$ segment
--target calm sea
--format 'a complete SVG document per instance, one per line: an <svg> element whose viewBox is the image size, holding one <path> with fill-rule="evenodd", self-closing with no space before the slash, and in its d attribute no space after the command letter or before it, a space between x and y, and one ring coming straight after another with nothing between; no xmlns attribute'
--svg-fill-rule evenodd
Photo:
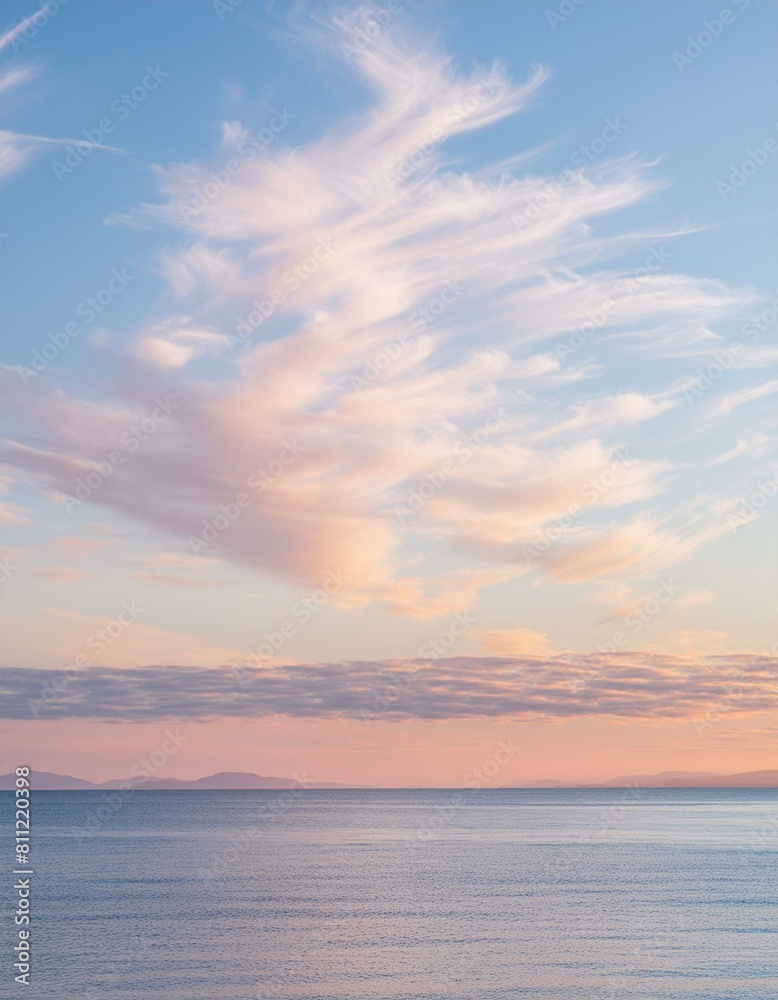
<svg viewBox="0 0 778 1000"><path fill-rule="evenodd" d="M33 986L27 990L10 982L10 917L3 920L3 994L45 1000L139 998L174 1000L477 1000L607 998L611 1000L774 1000L778 995L778 792L774 790L574 790L206 792L140 792L109 804L102 792L33 792ZM11 794L2 793L3 857L10 861Z"/></svg>

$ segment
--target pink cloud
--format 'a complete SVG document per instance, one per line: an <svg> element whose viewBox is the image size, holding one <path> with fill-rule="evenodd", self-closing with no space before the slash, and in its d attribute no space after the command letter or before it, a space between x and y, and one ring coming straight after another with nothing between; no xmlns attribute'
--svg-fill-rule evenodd
<svg viewBox="0 0 778 1000"><path fill-rule="evenodd" d="M187 244L166 251L161 262L176 295L196 307L198 293L218 293L219 322L191 313L149 318L114 359L120 370L103 374L103 398L81 399L58 387L54 371L39 373L33 393L12 370L5 373L9 397L36 436L4 444L4 457L64 499L87 477L97 484L84 501L139 521L202 554L261 569L313 588L334 571L347 581L333 600L351 608L378 600L400 613L414 613L407 595L422 594L430 609L469 605L494 572L516 575L528 571L524 550L576 504L580 508L554 548L529 567L568 582L645 575L683 559L720 530L713 512L700 530L621 508L661 496L673 463L635 456L610 487L590 487L609 472L623 444L623 428L654 420L678 403L678 393L611 392L549 410L545 394L593 374L584 356L559 349L605 300L615 303L595 332L599 338L619 330L646 336L665 326L701 329L750 297L711 281L661 272L639 283L612 262L622 252L677 235L627 231L598 240L592 232L595 219L638 203L663 187L650 166L625 156L573 173L539 217L527 221L549 180L525 169L538 150L469 173L453 168L444 139L495 123L529 107L548 75L536 67L522 84L513 84L501 64L469 75L455 73L449 60L411 41L399 44L383 34L354 64L373 96L371 108L319 138L291 149L279 142L258 158L241 151L248 135L240 122L225 125L219 155L236 157L242 167L219 193L192 211L192 195L209 180L213 164L195 162L156 169L162 201L141 211L145 220L178 226ZM420 548L469 562L459 579L419 573L407 551ZM170 419L153 422L160 400L169 400ZM140 569L159 583L172 582L170 573ZM415 496L423 500L409 517L397 514Z"/></svg>

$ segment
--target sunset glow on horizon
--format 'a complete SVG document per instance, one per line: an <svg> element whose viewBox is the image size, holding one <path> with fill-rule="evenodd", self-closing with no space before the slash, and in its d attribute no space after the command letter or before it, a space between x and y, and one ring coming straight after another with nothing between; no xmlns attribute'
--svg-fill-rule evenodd
<svg viewBox="0 0 778 1000"><path fill-rule="evenodd" d="M689 47L714 7L694 1L655 13L650 4L593 4L567 15L539 2L487 8L451 2L444 31L435 4L383 3L377 8L170 1L135 15L131 4L62 4L45 25L5 9L0 48L7 128L0 135L6 344L0 373L9 416L0 448L0 568L5 658L0 670L6 762L101 781L130 775L177 731L183 736L150 773L188 779L227 770L367 786L488 787L543 780L590 781L673 770L731 773L775 767L778 699L776 610L778 317L771 237L778 144L771 95L751 79L775 34L778 6L739 3L711 49Z"/></svg>

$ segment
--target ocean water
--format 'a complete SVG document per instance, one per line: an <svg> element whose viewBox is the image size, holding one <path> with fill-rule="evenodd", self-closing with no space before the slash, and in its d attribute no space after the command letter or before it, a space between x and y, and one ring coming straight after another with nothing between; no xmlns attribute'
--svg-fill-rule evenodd
<svg viewBox="0 0 778 1000"><path fill-rule="evenodd" d="M578 1000L667 1000L774 1000L778 995L778 790L635 790L595 790L139 792L110 804L102 792L33 792L33 985L27 990L11 983L9 994L44 1000L99 998L186 1000ZM2 793L2 856L11 860L12 796ZM14 928L6 915L2 935L5 956ZM6 959L3 990L9 982L10 961Z"/></svg>

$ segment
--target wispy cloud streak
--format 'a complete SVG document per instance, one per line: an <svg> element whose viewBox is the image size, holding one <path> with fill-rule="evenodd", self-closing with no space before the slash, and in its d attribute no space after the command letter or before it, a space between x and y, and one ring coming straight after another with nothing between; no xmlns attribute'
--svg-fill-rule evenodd
<svg viewBox="0 0 778 1000"><path fill-rule="evenodd" d="M178 163L156 168L162 199L135 212L136 222L171 225L182 242L163 252L159 264L179 302L174 316L150 316L119 351L120 374L104 376L102 401L81 399L58 385L52 370L31 389L10 369L2 378L12 403L34 433L3 444L2 458L60 493L101 458L149 398L168 393L181 404L169 425L90 500L162 531L185 545L291 442L299 442L300 456L256 494L207 552L311 586L336 569L349 579L337 602L355 607L374 600L398 609L417 582L409 550L469 561L474 582L486 568L527 572L524 548L574 504L583 509L550 553L534 558L531 570L562 581L641 577L676 563L721 532L721 517L710 507L687 519L663 498L674 473L673 462L636 455L618 484L581 502L588 484L606 474L627 432L682 406L682 390L601 390L590 354L608 336L611 358L651 342L658 357L717 339L710 326L750 297L714 281L658 270L641 276L616 262L625 252L661 242L652 259L666 261L668 233L641 231L598 237L597 220L634 206L663 188L655 166L629 153L575 170L548 202L548 177L528 170L537 149L468 171L452 156L448 140L523 112L539 94L548 70L533 67L522 84L512 82L502 64L463 75L446 58L393 26L349 64L371 97L364 111L308 143L282 145L283 137L252 157L241 122L224 123L217 162ZM394 516L413 490L429 490L435 488L411 519ZM376 378L363 375L386 345L400 345ZM502 414L497 429L473 448L474 435L496 409ZM212 177L232 161L240 167L217 185ZM442 295L453 287L463 290L448 304ZM651 513L629 507L651 500ZM566 351L577 331L583 344Z"/></svg>

